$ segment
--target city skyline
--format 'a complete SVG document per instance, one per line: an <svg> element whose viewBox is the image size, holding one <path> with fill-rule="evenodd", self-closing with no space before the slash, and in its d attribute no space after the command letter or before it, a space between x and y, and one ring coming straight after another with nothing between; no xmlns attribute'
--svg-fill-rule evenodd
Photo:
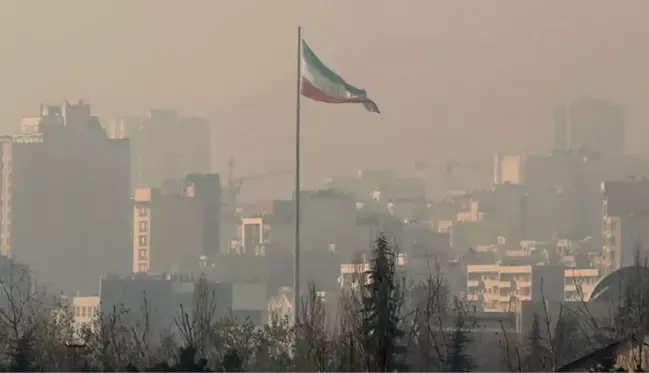
<svg viewBox="0 0 649 373"><path fill-rule="evenodd" d="M483 2L358 0L236 0L179 2L170 0L52 1L38 3L6 0L0 7L0 192L0 371L621 371L647 371L649 359L634 359L647 345L649 305L649 214L648 87L646 77L649 3L582 0L568 2L493 0Z"/></svg>
<svg viewBox="0 0 649 373"><path fill-rule="evenodd" d="M648 93L641 76L649 58L640 45L649 33L641 18L647 5L637 1L613 5L609 2L531 3L496 1L471 6L448 2L413 1L407 8L387 2L326 4L283 1L261 4L253 2L197 2L179 9L170 2L116 2L91 4L75 1L62 1L52 4L2 3L0 42L9 57L0 62L0 100L13 103L0 111L0 131L13 134L21 116L32 114L34 102L83 98L93 103L104 123L115 117L140 113L152 108L167 107L207 118L213 125L213 171L225 174L230 155L237 160L241 176L285 168L292 163L293 90L295 65L293 47L298 23L314 48L343 74L364 83L384 108L381 118L366 118L358 108L329 108L307 103L304 108L303 178L307 186L316 186L325 177L353 173L356 169L383 166L409 172L415 160L442 159L460 153L468 160L489 157L501 148L515 152L544 152L552 146L552 106L583 96L602 97L625 105L628 111L629 151L643 151L643 123L649 122L649 112L642 107ZM290 190L291 179L268 180L263 189ZM365 142L393 152L357 151ZM363 27L350 35L349 26L362 21ZM604 20L609 27L603 37L597 29ZM146 30L139 25L146 18Z"/></svg>

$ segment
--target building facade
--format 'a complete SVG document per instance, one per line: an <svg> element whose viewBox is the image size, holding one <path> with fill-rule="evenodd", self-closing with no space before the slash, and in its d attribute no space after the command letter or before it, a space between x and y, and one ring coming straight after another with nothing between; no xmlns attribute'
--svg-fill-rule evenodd
<svg viewBox="0 0 649 373"><path fill-rule="evenodd" d="M265 284L261 283L218 282L183 274L162 274L154 275L137 273L129 276L118 276L110 275L101 279L100 292L100 311L105 314L111 314L114 309L129 311L124 316L125 321L140 321L139 326L145 312L149 312L150 326L151 330L173 330L176 326L175 321L181 313L186 312L189 316L197 306L214 310L214 320L230 317L241 322L249 320L256 326L263 326L267 321L267 311L268 299Z"/></svg>
<svg viewBox="0 0 649 373"><path fill-rule="evenodd" d="M620 268L633 265L638 252L646 252L649 248L649 181L643 180L628 180L624 181L610 181L602 183L601 189L603 200L603 222L602 229L603 235L602 266L605 273L610 273Z"/></svg>
<svg viewBox="0 0 649 373"><path fill-rule="evenodd" d="M221 187L218 175L213 174L203 175L193 174L175 183L175 187L157 188L136 188L134 196L133 215L132 271L160 273L165 272L187 272L196 270L201 259L206 260L219 254L220 235L220 201Z"/></svg>
<svg viewBox="0 0 649 373"><path fill-rule="evenodd" d="M3 180L0 189L0 251L3 255L7 256L11 255L11 218L12 194L13 138L9 136L0 137L0 180Z"/></svg>
<svg viewBox="0 0 649 373"><path fill-rule="evenodd" d="M130 220L129 140L112 140L107 137L97 117L91 115L90 105L81 101L75 104L65 102L61 105L43 106L38 116L22 118L21 133L2 140L2 169L0 173L2 220L2 250L30 266L40 281L50 283L55 289L68 292L81 291L97 281L97 276L105 271L119 272L128 271Z"/></svg>
<svg viewBox="0 0 649 373"><path fill-rule="evenodd" d="M541 265L520 265L476 264L467 266L467 295L470 300L482 302L485 311L511 312L518 310L522 301L537 301L543 299L557 301L562 301L567 298L573 300L579 296L582 300L588 300L599 276L599 271L591 269L565 269L561 266Z"/></svg>
<svg viewBox="0 0 649 373"><path fill-rule="evenodd" d="M128 138L131 142L131 177L133 187L159 187L165 179L179 179L188 174L199 173L209 173L211 152L210 139L210 123L206 119L182 116L173 110L153 109L144 117L122 117L111 122L107 129L109 136L116 139Z"/></svg>
<svg viewBox="0 0 649 373"><path fill-rule="evenodd" d="M100 296L75 296L72 300L73 327L78 331L84 328L88 328L93 329L96 320L99 314L100 300Z"/></svg>
<svg viewBox="0 0 649 373"><path fill-rule="evenodd" d="M573 102L567 106L560 106L555 109L555 131L566 131L562 133L555 133L555 148L559 149L563 148L569 151L584 153L597 153L607 155L623 154L625 145L625 111L620 105L602 99L590 98L583 98Z"/></svg>

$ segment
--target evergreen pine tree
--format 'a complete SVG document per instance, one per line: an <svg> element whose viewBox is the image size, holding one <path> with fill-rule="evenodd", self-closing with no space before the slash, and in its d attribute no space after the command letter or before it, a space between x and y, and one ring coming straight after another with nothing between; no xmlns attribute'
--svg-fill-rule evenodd
<svg viewBox="0 0 649 373"><path fill-rule="evenodd" d="M399 321L402 302L400 291L400 286L396 278L396 255L388 243L385 234L381 233L376 240L368 274L369 280L363 291L363 305L365 318L363 322L365 331L365 350L367 354L367 368L371 371L383 372L401 370L405 368L401 363L404 349L398 345L405 333L400 329Z"/></svg>
<svg viewBox="0 0 649 373"><path fill-rule="evenodd" d="M471 343L470 335L467 331L465 319L463 311L459 310L457 315L455 329L450 342L449 356L448 358L449 370L453 372L469 372L472 368L472 361L470 356L467 352L468 345Z"/></svg>

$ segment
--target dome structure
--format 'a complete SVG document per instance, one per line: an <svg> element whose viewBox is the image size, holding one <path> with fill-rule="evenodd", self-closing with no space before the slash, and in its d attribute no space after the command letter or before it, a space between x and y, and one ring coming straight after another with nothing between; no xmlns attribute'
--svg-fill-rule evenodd
<svg viewBox="0 0 649 373"><path fill-rule="evenodd" d="M605 277L599 280L592 292L589 301L602 301L615 302L622 296L627 285L632 285L640 280L649 281L649 267L630 266L621 268L611 273Z"/></svg>

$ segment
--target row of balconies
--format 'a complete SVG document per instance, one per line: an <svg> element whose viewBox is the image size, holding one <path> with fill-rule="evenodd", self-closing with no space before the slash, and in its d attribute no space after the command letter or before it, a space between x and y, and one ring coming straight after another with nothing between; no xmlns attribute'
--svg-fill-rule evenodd
<svg viewBox="0 0 649 373"><path fill-rule="evenodd" d="M516 288L518 289L531 287L531 280L500 280L486 279L484 280L467 280L467 287L480 287L484 286L486 288L494 287L501 288Z"/></svg>

